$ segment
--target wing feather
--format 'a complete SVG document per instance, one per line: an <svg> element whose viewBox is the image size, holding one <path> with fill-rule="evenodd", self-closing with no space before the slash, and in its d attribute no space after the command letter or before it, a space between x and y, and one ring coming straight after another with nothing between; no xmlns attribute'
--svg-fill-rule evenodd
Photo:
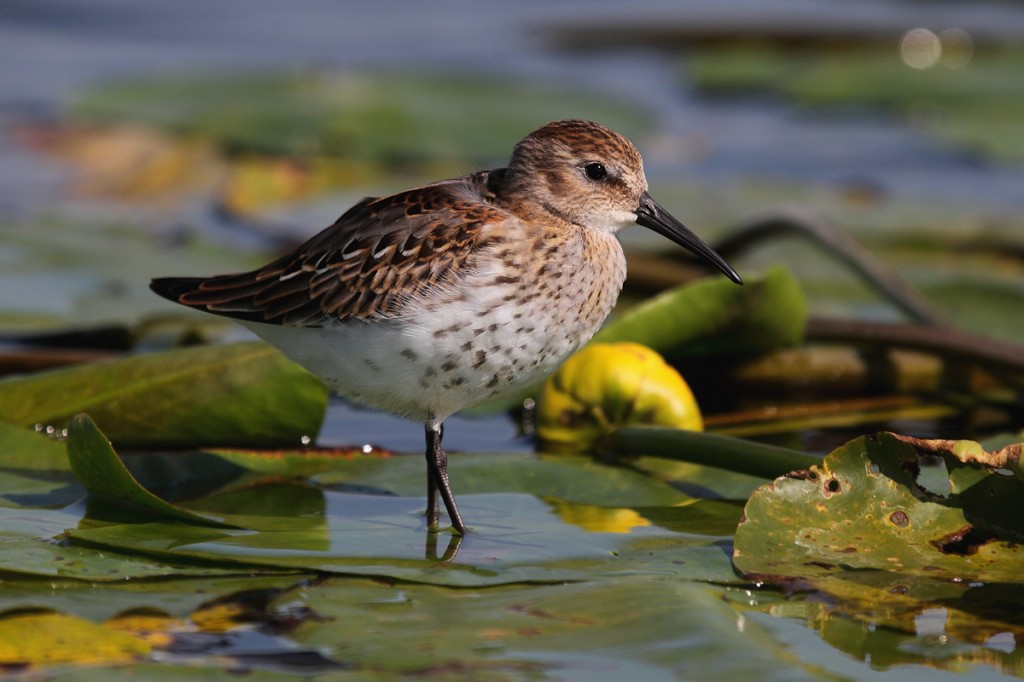
<svg viewBox="0 0 1024 682"><path fill-rule="evenodd" d="M511 218L508 213L489 202L493 197L487 188L489 171L430 185L384 198L367 198L346 211L333 225L309 239L295 251L251 272L203 278L158 278L150 286L158 294L182 304L229 317L273 324L316 326L353 319L370 319L390 316L405 301L419 297L425 290L454 275L486 237L488 226Z"/></svg>

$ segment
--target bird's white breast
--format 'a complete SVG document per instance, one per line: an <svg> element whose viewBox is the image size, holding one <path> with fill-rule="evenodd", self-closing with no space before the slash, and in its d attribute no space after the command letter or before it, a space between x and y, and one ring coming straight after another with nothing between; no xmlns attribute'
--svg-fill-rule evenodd
<svg viewBox="0 0 1024 682"><path fill-rule="evenodd" d="M541 380L594 334L613 307L625 276L625 262L618 241L610 234L582 230L547 252L539 254L535 242L511 241L480 255L466 272L408 302L390 320L352 321L330 327L300 328L250 323L252 330L322 379L333 389L354 401L419 420L442 419L461 409L497 398Z"/></svg>

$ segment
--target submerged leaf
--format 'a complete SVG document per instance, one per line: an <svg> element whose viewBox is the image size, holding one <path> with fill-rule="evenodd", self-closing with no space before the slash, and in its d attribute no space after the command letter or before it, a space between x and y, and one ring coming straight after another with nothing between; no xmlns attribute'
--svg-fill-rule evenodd
<svg viewBox="0 0 1024 682"><path fill-rule="evenodd" d="M246 343L192 348L132 357L0 381L0 420L27 426L38 424L63 427L73 415L86 411L113 442L124 447L211 445L257 445L265 447L284 444L298 444L303 436L314 436L319 430L327 400L327 391L319 381L264 343Z"/></svg>
<svg viewBox="0 0 1024 682"><path fill-rule="evenodd" d="M1020 582L1024 552L1024 481L977 464L965 464L951 454L944 459L950 474L947 492L934 485L924 486L917 450L896 435L884 433L857 439L831 453L820 465L784 476L756 491L748 502L735 539L734 563L746 576L758 579L811 577L846 569L877 569L949 579Z"/></svg>

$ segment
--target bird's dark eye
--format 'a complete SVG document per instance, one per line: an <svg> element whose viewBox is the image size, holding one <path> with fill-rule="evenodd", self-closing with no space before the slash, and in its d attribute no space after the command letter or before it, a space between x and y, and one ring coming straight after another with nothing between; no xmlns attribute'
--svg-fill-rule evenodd
<svg viewBox="0 0 1024 682"><path fill-rule="evenodd" d="M595 162L591 162L584 166L584 172L589 179L593 181L603 181L607 176L607 171L603 164Z"/></svg>

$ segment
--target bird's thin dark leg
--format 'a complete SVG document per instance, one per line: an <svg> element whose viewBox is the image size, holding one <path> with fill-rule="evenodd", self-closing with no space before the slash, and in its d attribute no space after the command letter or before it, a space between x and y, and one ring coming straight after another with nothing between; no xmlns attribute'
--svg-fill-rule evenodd
<svg viewBox="0 0 1024 682"><path fill-rule="evenodd" d="M427 471L427 500L426 517L428 529L437 529L439 516L437 501L437 486L435 473L436 467L433 454L435 443L440 441L441 434L433 431L429 423L426 428L426 449Z"/></svg>
<svg viewBox="0 0 1024 682"><path fill-rule="evenodd" d="M439 493L448 513L454 529L461 534L466 534L466 529L456 504L450 485L447 470L447 456L442 447L443 427L439 422L432 420L426 423L426 456L428 472L428 490L427 513L428 526L436 527L438 515L436 498Z"/></svg>

